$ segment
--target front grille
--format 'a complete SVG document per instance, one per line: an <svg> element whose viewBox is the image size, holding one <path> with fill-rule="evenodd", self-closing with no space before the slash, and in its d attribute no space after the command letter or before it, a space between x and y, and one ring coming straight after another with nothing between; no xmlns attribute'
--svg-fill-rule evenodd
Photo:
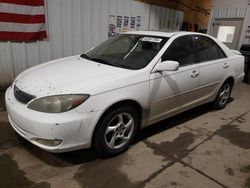
<svg viewBox="0 0 250 188"><path fill-rule="evenodd" d="M16 86L14 86L14 95L16 99L20 102L24 104L26 104L30 101L35 98L35 96L27 93L23 91Z"/></svg>

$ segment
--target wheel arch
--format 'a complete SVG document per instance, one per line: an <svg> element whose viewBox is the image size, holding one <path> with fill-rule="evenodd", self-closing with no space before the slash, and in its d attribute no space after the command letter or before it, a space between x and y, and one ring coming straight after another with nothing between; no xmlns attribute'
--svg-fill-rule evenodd
<svg viewBox="0 0 250 188"><path fill-rule="evenodd" d="M143 108L140 103L135 100L131 99L128 99L124 100L116 102L108 107L101 115L96 125L92 134L91 143L91 148L93 145L94 141L98 127L99 127L101 122L106 115L110 112L116 108L121 107L125 107L123 106L130 107L131 107L135 109L139 112L138 115L139 113L140 128L142 124L142 120L144 111Z"/></svg>
<svg viewBox="0 0 250 188"><path fill-rule="evenodd" d="M229 98L228 97L227 101L225 103L223 102L222 104L220 103L221 99L220 91L225 84L227 84L231 85L230 88L231 86L231 91L229 91L230 93L229 92L229 97L230 97L231 92L233 87L235 83L235 80L233 76L231 76L227 77L224 81L225 82L222 82L217 92L216 93L216 94L213 101L213 105L216 110L219 110L225 108L225 107L228 102ZM224 95L223 93L222 97Z"/></svg>
<svg viewBox="0 0 250 188"><path fill-rule="evenodd" d="M215 100L215 99L217 95L217 94L222 86L227 82L231 83L232 85L232 89L235 83L235 78L231 75L229 76L228 76L224 79L225 80L221 82L218 86L213 95L213 100Z"/></svg>
<svg viewBox="0 0 250 188"><path fill-rule="evenodd" d="M228 77L227 78L223 83L222 85L227 82L231 83L233 88L234 84L235 84L235 80L233 76L230 76Z"/></svg>

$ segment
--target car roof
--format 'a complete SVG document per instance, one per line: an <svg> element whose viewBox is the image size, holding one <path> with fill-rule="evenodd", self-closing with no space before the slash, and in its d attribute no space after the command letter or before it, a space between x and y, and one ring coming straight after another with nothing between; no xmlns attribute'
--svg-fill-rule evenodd
<svg viewBox="0 0 250 188"><path fill-rule="evenodd" d="M195 32L181 31L172 32L154 31L128 31L121 34L126 34L143 35L147 35L161 37L166 37L171 38L173 36L177 36L192 35L199 35L206 36L212 39L221 47L228 57L232 56L236 53L234 53L224 44L222 42L215 38L209 35L202 33Z"/></svg>
<svg viewBox="0 0 250 188"><path fill-rule="evenodd" d="M125 32L121 34L129 34L144 35L158 36L163 37L171 37L175 35L179 35L192 34L199 34L201 33L189 32L181 31L175 32L171 32L155 31L127 31L129 32Z"/></svg>

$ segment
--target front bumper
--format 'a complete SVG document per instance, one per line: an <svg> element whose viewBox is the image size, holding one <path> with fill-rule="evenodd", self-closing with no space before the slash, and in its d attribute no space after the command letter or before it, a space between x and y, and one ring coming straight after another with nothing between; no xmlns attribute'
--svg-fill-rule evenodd
<svg viewBox="0 0 250 188"><path fill-rule="evenodd" d="M11 87L7 89L5 96L6 106L10 123L15 131L24 138L32 143L37 146L45 150L52 152L63 152L70 151L78 149L87 148L91 146L92 135L96 124L102 112L100 111L95 112L81 113L75 110L73 110L63 113L54 114L38 112L27 108L27 106L21 103L16 100L13 93L13 89ZM49 146L36 141L41 139L50 140L59 140L61 141L58 145L54 146Z"/></svg>

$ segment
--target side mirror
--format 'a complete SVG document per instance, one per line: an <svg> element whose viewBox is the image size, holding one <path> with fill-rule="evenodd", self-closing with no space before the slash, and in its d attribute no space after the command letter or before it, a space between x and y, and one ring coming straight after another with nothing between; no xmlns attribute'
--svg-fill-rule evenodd
<svg viewBox="0 0 250 188"><path fill-rule="evenodd" d="M170 71L177 71L179 68L179 63L177 61L173 61L167 60L168 61L164 61L162 62L157 64L154 69L153 72L157 72Z"/></svg>

